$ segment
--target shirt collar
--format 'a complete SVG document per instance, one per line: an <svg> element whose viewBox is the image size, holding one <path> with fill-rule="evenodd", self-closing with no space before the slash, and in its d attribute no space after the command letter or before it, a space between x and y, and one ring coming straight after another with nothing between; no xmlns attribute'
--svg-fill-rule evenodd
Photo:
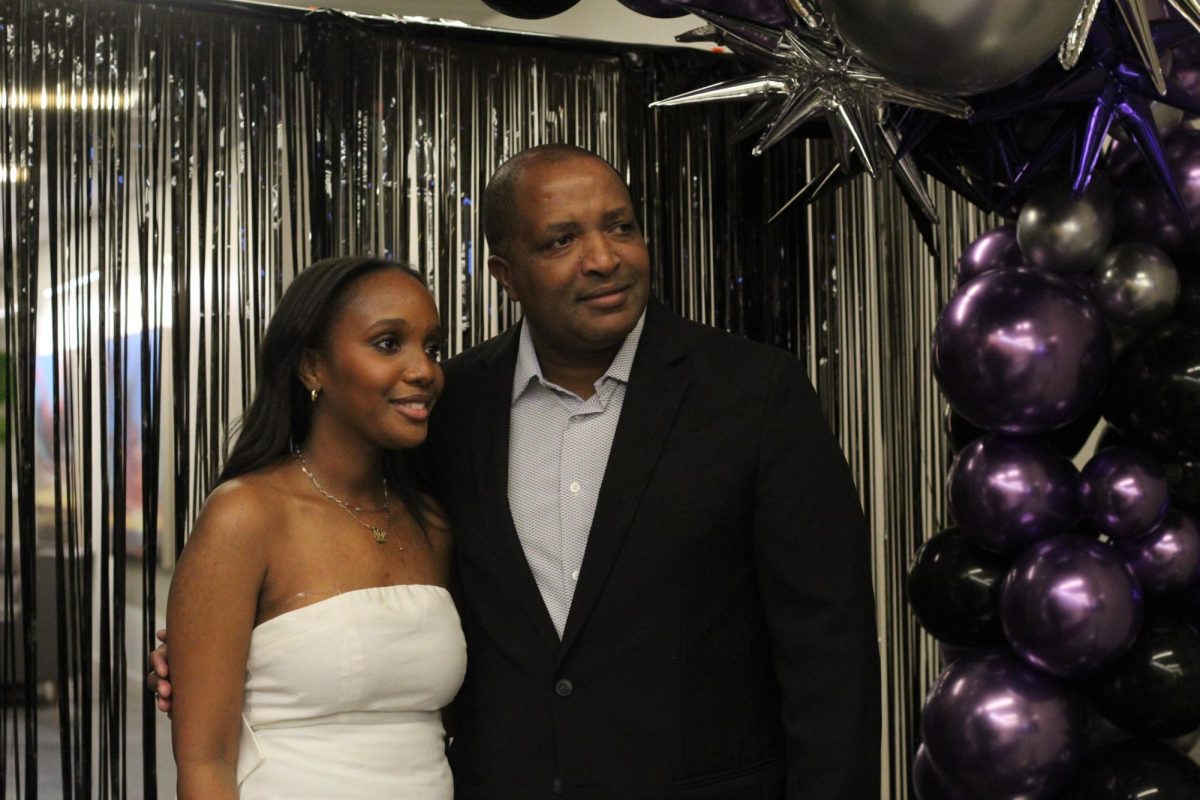
<svg viewBox="0 0 1200 800"><path fill-rule="evenodd" d="M512 389L511 402L515 403L534 379L545 385L550 384L544 377L534 348L528 320L522 322ZM633 361L639 343L645 320L645 309L634 328L626 337L621 347L606 371L594 384L597 389L609 378L628 384Z"/></svg>

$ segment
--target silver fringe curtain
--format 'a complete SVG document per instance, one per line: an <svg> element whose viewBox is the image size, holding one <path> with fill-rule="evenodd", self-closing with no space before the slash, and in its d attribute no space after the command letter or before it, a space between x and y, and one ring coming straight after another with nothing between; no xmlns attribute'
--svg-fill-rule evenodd
<svg viewBox="0 0 1200 800"><path fill-rule="evenodd" d="M573 43L214 4L5 0L0 3L0 254L4 266L0 350L4 451L3 629L0 633L0 774L7 796L156 797L156 731L166 724L137 689L157 622L157 570L171 565L219 464L229 424L240 415L255 382L258 343L276 300L299 268L326 255L368 252L408 261L425 270L457 352L502 330L514 316L490 278L475 202L493 168L515 151L544 141L568 141L597 150L626 174L644 216L659 297L687 316L789 349L804 358L853 468L874 530L886 721L882 799L908 797L907 763L916 746L916 719L937 658L905 608L901 584L911 554L945 519L940 487L948 458L927 347L936 311L948 295L951 261L987 222L937 186L942 259L929 256L893 186L858 181L811 209L794 209L769 226L763 221L833 156L825 143L788 142L758 160L730 140L733 112L709 108L647 110L648 101L714 81L738 68L732 61L697 52Z"/></svg>

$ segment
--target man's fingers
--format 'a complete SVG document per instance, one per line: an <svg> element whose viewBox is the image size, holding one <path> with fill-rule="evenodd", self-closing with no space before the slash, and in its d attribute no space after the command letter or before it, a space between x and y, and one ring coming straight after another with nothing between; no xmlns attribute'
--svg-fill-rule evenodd
<svg viewBox="0 0 1200 800"><path fill-rule="evenodd" d="M156 630L156 636L159 641L165 644L167 641L167 629L164 628Z"/></svg>

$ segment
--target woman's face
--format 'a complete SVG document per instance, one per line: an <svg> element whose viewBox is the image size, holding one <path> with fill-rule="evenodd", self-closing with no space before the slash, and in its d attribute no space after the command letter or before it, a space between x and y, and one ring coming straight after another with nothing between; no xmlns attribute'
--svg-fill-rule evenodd
<svg viewBox="0 0 1200 800"><path fill-rule="evenodd" d="M338 436L357 436L374 445L390 449L411 448L420 445L425 439L429 414L443 387L443 375L438 359L443 336L436 307L427 289L416 279L398 269L384 268L360 277L347 287L348 296L332 321L323 346L315 354L315 378L321 389L314 411L314 424L332 424Z"/></svg>

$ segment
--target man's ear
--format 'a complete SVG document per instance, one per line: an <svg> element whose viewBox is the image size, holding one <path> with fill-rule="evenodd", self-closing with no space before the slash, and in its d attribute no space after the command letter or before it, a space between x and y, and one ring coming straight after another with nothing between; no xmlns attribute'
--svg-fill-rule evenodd
<svg viewBox="0 0 1200 800"><path fill-rule="evenodd" d="M302 384L310 391L323 388L322 380L320 374L319 360L317 352L310 348L303 351L297 365L296 374Z"/></svg>
<svg viewBox="0 0 1200 800"><path fill-rule="evenodd" d="M520 300L513 286L510 262L503 256L493 254L488 257L488 267L491 274L503 288L510 301L516 302Z"/></svg>

